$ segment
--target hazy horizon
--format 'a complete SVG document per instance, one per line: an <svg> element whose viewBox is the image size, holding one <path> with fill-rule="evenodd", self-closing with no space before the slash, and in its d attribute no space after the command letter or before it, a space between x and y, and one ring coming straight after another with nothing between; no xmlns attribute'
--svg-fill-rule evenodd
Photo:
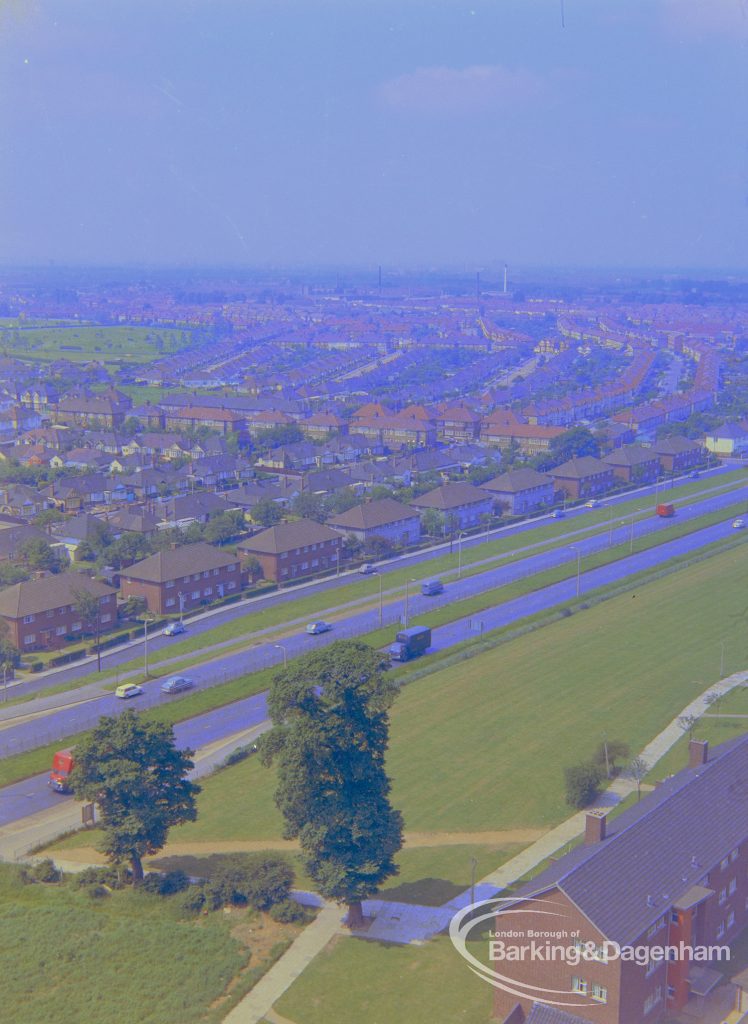
<svg viewBox="0 0 748 1024"><path fill-rule="evenodd" d="M748 7L740 0L610 0L536 0L356 0L215 0L110 0L103 9L89 0L37 0L31 7L9 2L0 12L1 116L8 144L0 161L0 268L44 266L252 270L367 270L493 273L555 270L639 274L740 274L748 269L748 146L740 119L747 93Z"/></svg>

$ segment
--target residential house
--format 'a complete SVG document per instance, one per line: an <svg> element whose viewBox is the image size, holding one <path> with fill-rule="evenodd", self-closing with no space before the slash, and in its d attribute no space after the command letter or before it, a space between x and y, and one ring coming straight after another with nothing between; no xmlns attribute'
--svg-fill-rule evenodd
<svg viewBox="0 0 748 1024"><path fill-rule="evenodd" d="M602 461L613 469L614 475L625 483L648 483L656 480L661 472L660 460L651 448L645 448L639 445L629 445L614 450L603 457Z"/></svg>
<svg viewBox="0 0 748 1024"><path fill-rule="evenodd" d="M345 535L352 535L364 543L371 541L375 536L395 544L406 546L415 544L420 540L421 533L419 512L393 499L386 498L358 505L327 520L327 525Z"/></svg>
<svg viewBox="0 0 748 1024"><path fill-rule="evenodd" d="M54 422L73 426L96 427L103 429L110 429L122 426L132 407L132 400L123 393L113 389L99 394L82 393L61 398L54 408Z"/></svg>
<svg viewBox="0 0 748 1024"><path fill-rule="evenodd" d="M704 462L704 450L697 441L676 435L672 435L656 442L652 446L651 451L658 457L663 472L678 474Z"/></svg>
<svg viewBox="0 0 748 1024"><path fill-rule="evenodd" d="M494 499L486 491L467 482L451 482L442 485L410 501L410 505L421 513L429 509L438 510L444 517L446 530L464 530L480 524L483 516L489 516L493 513Z"/></svg>
<svg viewBox="0 0 748 1024"><path fill-rule="evenodd" d="M540 929L538 913L550 913L548 930L561 934L561 944L589 954L583 957L526 957L494 962L513 992L496 989L494 1008L497 1019L515 1024L567 1024L567 1020L597 1024L641 1024L665 1019L722 1020L741 1020L745 1012L729 1016L733 1006L706 1008L706 999L724 980L717 949L733 946L748 922L748 816L744 813L748 772L748 736L744 735L716 747L710 755L707 741L690 741L688 767L664 780L640 801L610 821L605 810L587 812L584 843L566 853L514 893L513 901L504 905L494 921L494 938L520 949L527 946L530 932ZM641 951L637 957L617 955L616 950Z"/></svg>
<svg viewBox="0 0 748 1024"><path fill-rule="evenodd" d="M610 491L615 483L615 476L612 468L600 460L591 456L574 457L558 467L551 468L548 472L555 482L556 490L570 500L581 500L597 497Z"/></svg>
<svg viewBox="0 0 748 1024"><path fill-rule="evenodd" d="M719 456L736 457L742 457L748 450L748 430L739 423L726 423L719 427L707 433L704 440L704 446L710 452Z"/></svg>
<svg viewBox="0 0 748 1024"><path fill-rule="evenodd" d="M117 621L116 589L83 575L68 572L35 579L10 586L0 591L0 617L9 627L9 639L22 653L42 649L54 649L63 645L67 639L74 639L93 624L83 622L76 606L82 592L98 598L100 629L108 629Z"/></svg>
<svg viewBox="0 0 748 1024"><path fill-rule="evenodd" d="M120 577L120 587L123 598L140 597L146 599L148 610L158 615L174 614L210 603L240 590L241 584L239 561L236 555L223 551L203 541L158 552L122 570Z"/></svg>
<svg viewBox="0 0 748 1024"><path fill-rule="evenodd" d="M263 531L239 543L238 549L243 555L256 557L260 563L265 578L281 583L331 570L338 566L342 542L340 533L328 526L306 519L279 524Z"/></svg>
<svg viewBox="0 0 748 1024"><path fill-rule="evenodd" d="M480 488L490 493L499 509L510 515L524 515L553 504L555 492L554 480L548 475L528 467L510 470L481 484Z"/></svg>

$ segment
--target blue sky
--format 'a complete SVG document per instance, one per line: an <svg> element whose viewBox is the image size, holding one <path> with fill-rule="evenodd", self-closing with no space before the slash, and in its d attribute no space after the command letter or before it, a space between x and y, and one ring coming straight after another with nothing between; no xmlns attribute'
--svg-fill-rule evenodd
<svg viewBox="0 0 748 1024"><path fill-rule="evenodd" d="M0 159L0 262L5 263L97 263L402 266L492 268L502 265L748 269L748 0L312 0L6 0L0 9L0 109L3 143Z"/></svg>

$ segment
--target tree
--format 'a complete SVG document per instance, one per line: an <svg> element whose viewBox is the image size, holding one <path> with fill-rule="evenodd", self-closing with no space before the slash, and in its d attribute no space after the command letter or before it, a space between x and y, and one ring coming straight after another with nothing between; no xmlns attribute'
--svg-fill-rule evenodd
<svg viewBox="0 0 748 1024"><path fill-rule="evenodd" d="M87 631L95 633L97 660L97 670L101 672L101 659L100 640L101 622L99 598L81 587L73 589L74 605L75 609Z"/></svg>
<svg viewBox="0 0 748 1024"><path fill-rule="evenodd" d="M433 537L439 536L443 535L445 528L445 518L443 514L436 509L428 508L422 513L421 521L424 532Z"/></svg>
<svg viewBox="0 0 748 1024"><path fill-rule="evenodd" d="M324 897L349 904L348 923L351 928L362 924L361 900L375 893L383 881L399 871L393 859L402 845L402 815L389 805L390 783L383 764L388 743L389 709L398 691L397 684L384 674L382 656L360 641L338 641L325 649L299 658L273 678L268 704L273 727L263 738L260 747L263 764L278 763L278 786L274 798L285 819L285 837L299 839L306 868Z"/></svg>
<svg viewBox="0 0 748 1024"><path fill-rule="evenodd" d="M599 445L593 434L586 426L575 426L550 440L549 453L553 458L551 465L558 465L574 457L589 456L599 457L600 452Z"/></svg>
<svg viewBox="0 0 748 1024"><path fill-rule="evenodd" d="M693 738L693 733L698 722L698 717L692 714L679 716L677 723L684 733L688 733L689 740Z"/></svg>
<svg viewBox="0 0 748 1024"><path fill-rule="evenodd" d="M324 522L327 517L327 509L325 499L320 495L307 492L303 492L294 499L292 507L294 513L300 517L310 519L320 523Z"/></svg>
<svg viewBox="0 0 748 1024"><path fill-rule="evenodd" d="M565 769L566 800L568 804L577 809L581 809L589 805L599 793L604 774L600 766L591 762L583 762Z"/></svg>
<svg viewBox="0 0 748 1024"><path fill-rule="evenodd" d="M640 756L636 756L630 762L628 766L627 773L636 783L637 791L637 801L640 801L641 791L641 782L650 770L649 764Z"/></svg>
<svg viewBox="0 0 748 1024"><path fill-rule="evenodd" d="M594 763L605 769L606 777L610 777L610 771L615 772L616 768L615 760L628 758L630 754L630 749L628 744L623 741L612 739L601 742L595 752L593 759Z"/></svg>
<svg viewBox="0 0 748 1024"><path fill-rule="evenodd" d="M208 521L203 530L203 537L206 542L220 545L226 543L237 535L241 528L238 526L236 516L229 512L223 512L216 515ZM239 515L243 518L242 512Z"/></svg>
<svg viewBox="0 0 748 1024"><path fill-rule="evenodd" d="M50 545L42 538L31 538L23 543L18 551L23 562L32 570L43 570L58 574L63 569L63 562L58 552L54 551Z"/></svg>
<svg viewBox="0 0 748 1024"><path fill-rule="evenodd" d="M136 886L143 878L142 857L158 852L165 844L169 829L173 826L195 820L197 815L195 799L201 788L185 778L193 766L191 749L177 750L171 726L154 722L143 722L135 711L129 709L116 717L104 716L91 734L76 746L75 766L71 774L70 784L76 799L95 801L99 808L103 833L102 850L113 864L129 861Z"/></svg>
<svg viewBox="0 0 748 1024"><path fill-rule="evenodd" d="M269 498L263 498L252 508L251 515L253 521L262 526L267 528L279 523L282 518L282 511L276 502Z"/></svg>

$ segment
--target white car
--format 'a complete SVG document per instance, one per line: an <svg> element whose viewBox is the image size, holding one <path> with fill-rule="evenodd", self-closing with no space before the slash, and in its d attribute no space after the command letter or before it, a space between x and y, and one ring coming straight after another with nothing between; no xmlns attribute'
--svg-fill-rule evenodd
<svg viewBox="0 0 748 1024"><path fill-rule="evenodd" d="M745 526L745 520L742 518L736 518L732 523L732 527L735 529L743 529Z"/></svg>
<svg viewBox="0 0 748 1024"><path fill-rule="evenodd" d="M599 502L595 499L590 499L585 503L585 507L590 508L597 508L599 504Z"/></svg>
<svg viewBox="0 0 748 1024"><path fill-rule="evenodd" d="M372 574L376 572L374 565L367 563L363 563L358 570L359 573L365 575Z"/></svg>
<svg viewBox="0 0 748 1024"><path fill-rule="evenodd" d="M171 622L164 628L163 633L164 636L171 636L178 635L185 632L186 628L182 622L176 620Z"/></svg>

